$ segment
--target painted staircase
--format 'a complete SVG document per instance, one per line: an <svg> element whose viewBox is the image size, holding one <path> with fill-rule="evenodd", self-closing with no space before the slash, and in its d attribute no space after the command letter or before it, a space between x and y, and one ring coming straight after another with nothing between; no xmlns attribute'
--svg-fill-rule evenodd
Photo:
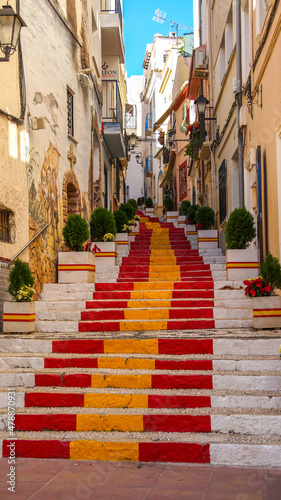
<svg viewBox="0 0 281 500"><path fill-rule="evenodd" d="M129 256L123 259L115 283L100 283L84 285L47 285L37 306L37 333L33 335L0 335L0 441L0 454L9 457L9 444L16 438L16 456L24 457L157 462L209 463L218 465L281 466L281 363L278 356L280 332L254 332L248 319L249 301L244 298L240 283L224 281L222 275L214 277L214 273L221 273L222 258L217 252L201 254L191 249L181 230L152 218L143 218L140 225L140 233L132 244ZM9 426L8 407L15 396L16 406L15 431Z"/></svg>

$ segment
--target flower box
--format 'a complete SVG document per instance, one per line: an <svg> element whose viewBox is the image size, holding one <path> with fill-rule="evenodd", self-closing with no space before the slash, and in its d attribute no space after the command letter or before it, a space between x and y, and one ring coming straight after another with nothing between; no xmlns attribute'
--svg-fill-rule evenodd
<svg viewBox="0 0 281 500"><path fill-rule="evenodd" d="M154 208L145 208L145 216L154 216Z"/></svg>
<svg viewBox="0 0 281 500"><path fill-rule="evenodd" d="M253 279L258 277L259 271L259 251L255 249L244 249L236 250L227 250L226 255L226 265L227 281L242 281L246 279Z"/></svg>
<svg viewBox="0 0 281 500"><path fill-rule="evenodd" d="M214 249L218 248L218 234L217 230L198 230L198 249Z"/></svg>
<svg viewBox="0 0 281 500"><path fill-rule="evenodd" d="M178 227L178 219L179 215L178 211L167 211L165 215L166 217L166 218L165 222L169 223L173 223L176 228Z"/></svg>
<svg viewBox="0 0 281 500"><path fill-rule="evenodd" d="M186 216L182 215L179 215L178 218L178 227L181 228L185 229L186 227Z"/></svg>
<svg viewBox="0 0 281 500"><path fill-rule="evenodd" d="M129 252L129 242L128 233L126 232L124 233L117 233L115 238L116 246L117 256L121 255L122 256L127 256Z"/></svg>
<svg viewBox="0 0 281 500"><path fill-rule="evenodd" d="M255 329L266 328L281 328L281 297L278 295L270 295L272 296L252 297L253 315L253 326Z"/></svg>
<svg viewBox="0 0 281 500"><path fill-rule="evenodd" d="M4 302L3 319L3 333L30 333L35 331L35 301L29 302Z"/></svg>
<svg viewBox="0 0 281 500"><path fill-rule="evenodd" d="M134 226L133 225L132 230L135 235L139 234L139 232L140 222L137 220L136 219Z"/></svg>
<svg viewBox="0 0 281 500"><path fill-rule="evenodd" d="M188 224L186 225L186 229L185 231L187 240L190 241L191 247L198 247L198 233L195 225Z"/></svg>
<svg viewBox="0 0 281 500"><path fill-rule="evenodd" d="M100 267L109 266L116 266L117 262L117 248L116 241L112 241L114 242L95 242L91 244L91 249L94 249L96 245L95 259L96 271L97 269L97 272Z"/></svg>
<svg viewBox="0 0 281 500"><path fill-rule="evenodd" d="M58 283L95 283L95 255L91 252L58 252Z"/></svg>

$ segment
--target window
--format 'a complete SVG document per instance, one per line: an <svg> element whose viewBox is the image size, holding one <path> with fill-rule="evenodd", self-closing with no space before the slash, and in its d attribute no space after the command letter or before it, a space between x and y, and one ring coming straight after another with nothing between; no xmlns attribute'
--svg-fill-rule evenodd
<svg viewBox="0 0 281 500"><path fill-rule="evenodd" d="M226 162L224 159L219 170L219 207L220 225L226 218Z"/></svg>
<svg viewBox="0 0 281 500"><path fill-rule="evenodd" d="M72 91L68 88L67 89L67 121L68 135L74 137L74 116L73 107L74 95Z"/></svg>
<svg viewBox="0 0 281 500"><path fill-rule="evenodd" d="M225 73L225 35L224 33L220 49L219 57L220 59L220 79L221 83L222 83Z"/></svg>
<svg viewBox="0 0 281 500"><path fill-rule="evenodd" d="M257 36L261 33L266 16L268 7L268 1L266 0L256 0L253 6L255 10L256 8L256 34Z"/></svg>
<svg viewBox="0 0 281 500"><path fill-rule="evenodd" d="M233 25L232 10L232 6L231 6L228 17L225 32L226 51L227 63L228 64L232 53L233 47Z"/></svg>
<svg viewBox="0 0 281 500"><path fill-rule="evenodd" d="M10 216L11 212L8 210L4 209L0 209L0 241L7 243L11 242L10 241Z"/></svg>
<svg viewBox="0 0 281 500"><path fill-rule="evenodd" d="M163 62L165 63L167 59L169 54L169 50L164 50L163 55Z"/></svg>

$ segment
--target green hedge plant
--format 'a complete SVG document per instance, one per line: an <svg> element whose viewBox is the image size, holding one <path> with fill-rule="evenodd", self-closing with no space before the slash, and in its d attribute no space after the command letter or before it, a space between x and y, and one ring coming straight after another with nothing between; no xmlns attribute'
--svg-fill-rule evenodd
<svg viewBox="0 0 281 500"><path fill-rule="evenodd" d="M207 206L202 206L204 207L198 207L195 214L195 223L197 227L197 229L208 230L212 229L214 225L215 219L215 213L212 208Z"/></svg>
<svg viewBox="0 0 281 500"><path fill-rule="evenodd" d="M90 224L91 236L91 241L98 241L102 242L105 234L110 233L115 236L117 232L116 226L115 219L112 213L108 209L101 207L97 207L94 211L91 216Z"/></svg>
<svg viewBox="0 0 281 500"><path fill-rule="evenodd" d="M128 225L128 218L126 212L120 209L118 209L113 213L115 220L116 225L117 233L127 232L127 230L123 227Z"/></svg>
<svg viewBox="0 0 281 500"><path fill-rule="evenodd" d="M163 204L163 208L164 206L163 212L165 213L169 211L174 211L174 204L172 198L168 197L164 199Z"/></svg>
<svg viewBox="0 0 281 500"><path fill-rule="evenodd" d="M255 237L256 233L255 223L253 215L244 207L236 208L230 215L225 229L225 238L228 249L246 249Z"/></svg>
<svg viewBox="0 0 281 500"><path fill-rule="evenodd" d="M281 289L281 268L279 260L276 258L270 253L266 256L264 263L261 266L260 270L260 274L262 278L264 283L270 285L270 286L273 290L274 291L277 287L277 289Z"/></svg>
<svg viewBox="0 0 281 500"><path fill-rule="evenodd" d="M191 206L191 202L188 200L184 200L180 203L179 210L179 215L182 216L186 216L188 208Z"/></svg>
<svg viewBox="0 0 281 500"><path fill-rule="evenodd" d="M128 202L128 204L132 205L134 209L135 213L134 215L135 215L138 207L137 201L134 199L129 199Z"/></svg>
<svg viewBox="0 0 281 500"><path fill-rule="evenodd" d="M66 247L73 251L83 251L83 244L88 240L89 236L89 230L87 221L77 214L69 215L66 223L63 229L63 234L64 240Z"/></svg>
<svg viewBox="0 0 281 500"><path fill-rule="evenodd" d="M32 288L35 280L27 263L24 262L20 259L16 259L14 265L10 270L9 274L8 279L9 284L8 291L13 298L17 301L24 301L18 298L18 292L22 289L26 290L28 288L32 290L30 301L34 291Z"/></svg>
<svg viewBox="0 0 281 500"><path fill-rule="evenodd" d="M122 203L119 208L119 209L124 211L126 214L129 220L134 218L135 214L135 210L132 204L128 203Z"/></svg>
<svg viewBox="0 0 281 500"><path fill-rule="evenodd" d="M195 215L197 210L199 206L200 205L194 204L189 206L186 212L186 216L187 224L194 225L195 223Z"/></svg>
<svg viewBox="0 0 281 500"><path fill-rule="evenodd" d="M146 198L145 203L145 207L148 208L153 208L154 206L153 201L151 197L147 197L149 198Z"/></svg>

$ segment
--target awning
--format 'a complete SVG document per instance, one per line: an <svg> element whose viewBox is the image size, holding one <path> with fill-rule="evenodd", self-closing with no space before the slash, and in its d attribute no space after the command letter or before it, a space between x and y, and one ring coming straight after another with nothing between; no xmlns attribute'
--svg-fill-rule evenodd
<svg viewBox="0 0 281 500"><path fill-rule="evenodd" d="M173 100L171 104L160 118L154 123L153 129L154 133L165 121L170 115L172 111L176 111L184 101L186 97L188 85L188 81L184 82L184 83L179 91Z"/></svg>
<svg viewBox="0 0 281 500"><path fill-rule="evenodd" d="M196 100L199 94L200 86L200 78L197 78L193 76L194 70L194 61L195 53L198 48L206 48L206 45L202 45L201 47L198 47L193 50L190 71L190 75L187 92L187 98L194 101Z"/></svg>

